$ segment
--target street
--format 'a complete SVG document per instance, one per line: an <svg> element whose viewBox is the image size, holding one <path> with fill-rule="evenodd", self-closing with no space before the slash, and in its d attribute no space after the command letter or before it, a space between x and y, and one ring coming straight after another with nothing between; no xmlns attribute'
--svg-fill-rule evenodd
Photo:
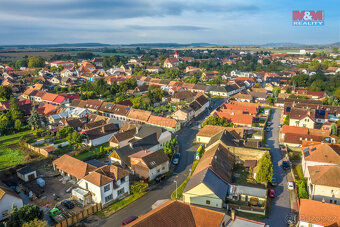
<svg viewBox="0 0 340 227"><path fill-rule="evenodd" d="M201 114L198 118L194 120L193 124L189 127L184 127L177 135L177 139L179 142L179 151L181 154L180 162L174 169L172 176L160 183L145 195L131 204L119 211L114 214L110 217L106 219L99 219L92 216L83 221L90 226L99 226L110 227L121 226L122 221L127 218L131 216L137 216L142 215L146 213L151 210L152 205L159 200L170 199L171 193L175 190L176 186L174 181L177 181L178 186L185 180L189 173L193 162L195 153L199 145L200 144L194 144L193 141L199 129L199 126L208 115L209 115L210 111L208 110ZM225 102L225 99L212 99L211 102L212 110L215 109L220 105Z"/></svg>
<svg viewBox="0 0 340 227"><path fill-rule="evenodd" d="M285 219L288 214L290 210L290 199L288 190L287 185L286 173L281 167L282 158L281 153L279 147L279 126L280 122L281 110L279 109L272 108L273 112L270 121L273 123L271 127L273 129L267 133L267 143L271 151L272 160L273 164L273 168L274 176L277 180L278 185L275 188L276 197L271 203L271 209L269 218L265 220L265 223L271 227L280 227L287 226Z"/></svg>

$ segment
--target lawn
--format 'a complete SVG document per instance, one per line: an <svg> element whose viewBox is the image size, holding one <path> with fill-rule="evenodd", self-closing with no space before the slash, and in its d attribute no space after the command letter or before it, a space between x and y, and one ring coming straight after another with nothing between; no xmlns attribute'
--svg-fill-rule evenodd
<svg viewBox="0 0 340 227"><path fill-rule="evenodd" d="M305 179L304 176L302 168L302 165L300 164L298 165L293 165L293 170L292 168L295 177L297 182L299 180L303 180Z"/></svg>
<svg viewBox="0 0 340 227"><path fill-rule="evenodd" d="M25 131L14 134L5 136L0 136L0 147L8 146L9 145L16 144L18 143L21 136L28 135L32 133L30 130Z"/></svg>
<svg viewBox="0 0 340 227"><path fill-rule="evenodd" d="M0 170L20 164L26 163L24 150L19 145L19 141L20 137L26 135L31 134L31 130L27 130L22 132L10 135L0 137Z"/></svg>

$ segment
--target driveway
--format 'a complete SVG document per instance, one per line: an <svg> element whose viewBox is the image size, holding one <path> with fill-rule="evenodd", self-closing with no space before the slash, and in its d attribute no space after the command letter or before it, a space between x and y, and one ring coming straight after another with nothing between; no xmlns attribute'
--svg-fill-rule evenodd
<svg viewBox="0 0 340 227"><path fill-rule="evenodd" d="M265 220L266 224L272 227L286 227L287 225L285 221L286 216L290 211L290 199L288 190L287 185L286 173L281 167L282 158L281 153L279 149L279 140L278 142L279 134L279 127L281 114L281 110L272 108L273 113L272 113L270 121L273 123L271 127L273 129L267 133L267 143L271 151L273 166L274 177L277 179L278 184L275 189L276 194L276 198L271 202L271 210L269 218Z"/></svg>
<svg viewBox="0 0 340 227"><path fill-rule="evenodd" d="M210 111L206 111L194 121L190 127L184 127L177 135L177 139L179 142L179 151L181 154L180 162L174 169L172 176L155 187L144 196L134 202L106 219L101 219L91 216L84 221L88 226L98 226L111 227L120 226L123 220L131 216L140 216L150 211L153 204L159 200L170 199L172 193L176 188L174 181L176 180L179 186L186 178L190 172L195 153L199 145L200 144L194 144L193 141L199 129L199 126L208 115L209 115ZM212 109L211 110L215 109L227 100L223 99L212 99L211 105Z"/></svg>

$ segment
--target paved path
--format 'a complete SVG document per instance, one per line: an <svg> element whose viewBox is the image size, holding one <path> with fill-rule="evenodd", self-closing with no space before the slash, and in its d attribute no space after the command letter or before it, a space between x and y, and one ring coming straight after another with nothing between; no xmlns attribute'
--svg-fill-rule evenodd
<svg viewBox="0 0 340 227"><path fill-rule="evenodd" d="M288 190L287 185L286 173L281 167L282 160L282 156L279 147L279 143L278 139L279 133L279 127L281 114L281 110L272 108L273 112L270 121L273 123L271 127L273 129L267 133L267 143L271 151L273 166L274 177L277 179L278 184L275 189L276 197L271 204L271 212L269 218L265 220L265 223L271 227L286 227L287 225L285 221L286 217L290 211L290 199Z"/></svg>
<svg viewBox="0 0 340 227"><path fill-rule="evenodd" d="M177 139L179 142L181 156L179 164L175 168L172 176L155 187L149 192L144 196L106 219L101 219L95 216L91 216L82 222L90 226L99 226L110 227L121 226L122 221L127 218L131 216L139 216L144 214L151 210L152 205L159 200L170 199L171 193L175 190L176 186L173 180L176 180L179 186L186 178L190 172L195 153L199 145L200 144L192 144L199 129L198 127L209 114L207 110L197 119L193 123L190 127L184 127L178 134ZM211 106L214 110L225 101L225 99L213 99Z"/></svg>

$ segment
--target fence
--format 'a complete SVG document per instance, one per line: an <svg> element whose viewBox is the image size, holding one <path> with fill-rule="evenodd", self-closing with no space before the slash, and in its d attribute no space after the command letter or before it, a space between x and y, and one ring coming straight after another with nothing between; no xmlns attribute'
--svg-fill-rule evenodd
<svg viewBox="0 0 340 227"><path fill-rule="evenodd" d="M96 204L92 206L85 208L81 211L75 214L71 217L67 218L56 224L52 227L67 227L73 225L77 223L83 219L94 213L95 213L99 211L103 209L102 208L101 204Z"/></svg>
<svg viewBox="0 0 340 227"><path fill-rule="evenodd" d="M49 154L49 152L47 150L39 148L40 147L35 147L27 143L24 143L23 146L33 151L42 155L46 157L48 157L52 154Z"/></svg>

